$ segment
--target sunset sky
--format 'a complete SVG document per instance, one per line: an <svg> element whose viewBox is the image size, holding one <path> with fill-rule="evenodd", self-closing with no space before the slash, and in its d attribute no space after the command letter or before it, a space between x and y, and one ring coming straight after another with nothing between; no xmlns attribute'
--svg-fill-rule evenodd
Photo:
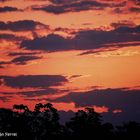
<svg viewBox="0 0 140 140"><path fill-rule="evenodd" d="M140 0L0 0L0 107L12 108L12 104L26 104L32 109L36 103L42 103L51 102L58 110L71 111L77 111L78 109L82 109L88 106L93 107L96 111L104 114L118 117L125 120L135 120L140 121Z"/></svg>

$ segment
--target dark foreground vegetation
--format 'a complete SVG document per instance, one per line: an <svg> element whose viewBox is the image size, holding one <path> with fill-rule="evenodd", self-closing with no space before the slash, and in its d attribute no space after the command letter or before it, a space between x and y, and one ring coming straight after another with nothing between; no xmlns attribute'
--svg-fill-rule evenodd
<svg viewBox="0 0 140 140"><path fill-rule="evenodd" d="M114 126L110 123L102 123L101 116L101 115L97 113L92 109L94 108L87 108L84 110L80 110L77 112L75 114L69 121L65 123L65 125L60 124L59 119L59 115L56 109L50 103L44 104L39 103L35 105L34 111L29 110L28 107L22 104L20 105L15 105L13 106L13 110L1 108L0 111L0 139L29 140L73 140L77 139L78 140L82 139L97 140L117 140L121 139L140 140L140 124L136 122L130 122L123 124L119 126ZM6 136L4 133L6 132L11 134L11 136ZM13 136L14 133L17 133L17 136Z"/></svg>

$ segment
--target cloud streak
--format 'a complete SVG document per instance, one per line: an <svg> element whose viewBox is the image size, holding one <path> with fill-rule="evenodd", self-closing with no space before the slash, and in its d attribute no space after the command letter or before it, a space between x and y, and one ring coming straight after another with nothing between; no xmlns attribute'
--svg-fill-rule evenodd
<svg viewBox="0 0 140 140"><path fill-rule="evenodd" d="M57 102L75 102L77 106L86 106L97 105L99 106L104 105L108 106L113 109L118 107L120 108L127 107L127 105L131 105L132 104L130 103L135 101L135 105L136 107L139 103L138 97L140 97L139 93L140 91L138 90L121 89L117 88L119 89L97 89L85 92L74 92L62 97L56 99Z"/></svg>
<svg viewBox="0 0 140 140"><path fill-rule="evenodd" d="M37 60L42 58L43 57L35 56L20 56L15 58L10 62L15 64L18 65L23 65L28 64L26 63L33 60Z"/></svg>
<svg viewBox="0 0 140 140"><path fill-rule="evenodd" d="M66 78L66 77L59 75L21 75L19 76L0 76L1 81L2 81L4 82L0 84L4 84L3 83L7 86L14 88L45 88L53 86L58 86L62 85L67 82L69 81Z"/></svg>
<svg viewBox="0 0 140 140"><path fill-rule="evenodd" d="M21 65L25 65L29 62L35 60L41 59L43 57L39 56L35 56L25 55L20 55L22 56L18 56L9 61L0 61L0 68L5 68L5 66L10 64Z"/></svg>
<svg viewBox="0 0 140 140"><path fill-rule="evenodd" d="M125 26L123 26L110 31L96 30L88 30L80 31L75 33L75 37L71 38L65 38L59 35L53 34L49 34L48 36L40 38L36 38L32 40L24 40L21 44L21 48L23 48L29 50L41 50L49 52L61 51L80 50L88 50L101 49L108 48L112 47L117 48L125 47L125 43L127 47L128 46L130 46L127 44L131 43L135 44L136 41L138 43L140 40L140 26L131 27ZM118 47L117 45L118 43Z"/></svg>
<svg viewBox="0 0 140 140"><path fill-rule="evenodd" d="M64 96L53 100L51 99L50 101L58 103L64 102L62 103L71 103L71 102L75 103L76 107L94 106L105 106L109 108L109 113L105 114L106 121L110 119L112 122L113 118L114 120L114 122L128 120L128 121L133 120L135 120L140 121L139 117L140 115L140 111L139 113L140 107L140 90L132 90L124 88L124 89L119 88L117 89L97 89L85 92L72 92ZM114 112L118 111L119 115L117 117L114 113ZM119 119L117 120L114 119Z"/></svg>
<svg viewBox="0 0 140 140"><path fill-rule="evenodd" d="M17 32L20 31L33 31L38 28L41 27L43 27L47 29L50 27L47 25L45 25L39 22L31 20L20 20L18 21L12 22L8 22L6 23L2 21L0 21L0 30L9 30Z"/></svg>
<svg viewBox="0 0 140 140"><path fill-rule="evenodd" d="M102 10L106 8L123 7L127 6L126 5L126 1L119 2L119 3L114 1L110 2L106 1L88 0L58 0L60 1L56 0L48 0L52 3L50 5L46 5L32 6L32 10L41 10L46 12L51 13L58 15L58 14L62 14L70 12L78 12L92 10Z"/></svg>
<svg viewBox="0 0 140 140"><path fill-rule="evenodd" d="M105 9L103 8L110 6L106 3L100 3L102 2L87 0L89 1L77 1L68 3L67 1L67 3L64 1L56 2L58 1L51 1L54 3L58 5L54 5L40 6L32 7L32 10L40 10L51 13L56 14L60 14L70 12L78 12L88 10L98 10Z"/></svg>
<svg viewBox="0 0 140 140"><path fill-rule="evenodd" d="M0 7L0 13L11 12L20 11L22 10L20 10L15 7L12 7L6 6L4 7Z"/></svg>

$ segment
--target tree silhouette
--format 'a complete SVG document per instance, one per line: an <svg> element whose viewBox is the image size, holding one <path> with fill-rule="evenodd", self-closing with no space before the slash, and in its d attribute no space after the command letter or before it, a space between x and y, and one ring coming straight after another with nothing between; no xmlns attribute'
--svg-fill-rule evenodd
<svg viewBox="0 0 140 140"><path fill-rule="evenodd" d="M127 123L122 124L124 125L118 126L117 125L118 132L118 136L117 134L118 138L124 137L122 138L129 139L134 139L139 140L140 138L140 124L136 122L132 121L131 121Z"/></svg>
<svg viewBox="0 0 140 140"><path fill-rule="evenodd" d="M87 136L90 137L94 134L94 135L98 135L99 131L100 133L101 127L101 118L100 114L96 113L93 108L85 108L85 111L81 110L78 110L78 112L76 112L74 117L70 119L72 120L65 124L69 130L71 134L69 134L73 137L71 138L86 138Z"/></svg>
<svg viewBox="0 0 140 140"><path fill-rule="evenodd" d="M12 124L13 126L13 122L14 120L13 119L14 115L12 111L13 110L1 108L0 111L0 132L6 131L4 132L11 130Z"/></svg>
<svg viewBox="0 0 140 140"><path fill-rule="evenodd" d="M114 140L115 136L114 130L114 126L110 123L106 123L102 124L102 129L100 133L102 134L103 140L107 140L105 139L110 140L108 139L113 140Z"/></svg>
<svg viewBox="0 0 140 140"><path fill-rule="evenodd" d="M18 105L14 104L16 105L13 105L13 109L20 110L20 113L22 109L25 113L25 111L29 111L29 108L25 105L22 104Z"/></svg>
<svg viewBox="0 0 140 140"><path fill-rule="evenodd" d="M33 111L29 110L27 106L22 104L13 106L13 110L2 108L0 110L0 132L8 132L12 133L17 132L18 136L16 137L10 137L10 139L25 140L25 139L36 140L52 140L59 139L63 140L80 139L95 139L109 140L128 139L132 139L139 140L140 138L140 124L132 121L118 126L116 128L110 123L102 123L101 116L99 113L95 112L93 108L85 108L85 110L78 110L72 118L64 125L60 124L59 119L59 115L57 109L55 109L51 103L41 104L43 103L40 103L36 104Z"/></svg>

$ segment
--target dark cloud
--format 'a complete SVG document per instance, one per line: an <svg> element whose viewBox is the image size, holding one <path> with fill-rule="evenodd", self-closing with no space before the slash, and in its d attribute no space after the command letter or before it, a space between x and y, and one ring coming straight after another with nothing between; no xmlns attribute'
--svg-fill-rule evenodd
<svg viewBox="0 0 140 140"><path fill-rule="evenodd" d="M115 44L111 44L106 46L105 48L101 48L96 50L95 48L95 50L91 50L85 51L79 54L80 55L85 55L94 54L98 55L99 53L99 56L101 52L105 52L114 51L118 49L120 46L120 48L124 47L135 46L139 46L140 44L140 42L131 42L133 43L128 42L128 44L126 43L127 44L121 43L116 43L116 47L115 48ZM117 55L119 55L118 53ZM112 47L114 48L111 48Z"/></svg>
<svg viewBox="0 0 140 140"><path fill-rule="evenodd" d="M9 62L5 61L0 61L0 65L7 64L9 64Z"/></svg>
<svg viewBox="0 0 140 140"><path fill-rule="evenodd" d="M22 55L20 56L19 56L9 61L0 61L0 68L5 68L5 66L7 66L9 64L21 65L25 65L30 61L41 59L43 57L37 56L32 56L26 55Z"/></svg>
<svg viewBox="0 0 140 140"><path fill-rule="evenodd" d="M25 55L26 56L38 54L37 52L12 52L7 55L9 56L24 56Z"/></svg>
<svg viewBox="0 0 140 140"><path fill-rule="evenodd" d="M140 118L140 90L133 90L127 89L123 88L125 89L97 89L85 92L74 92L50 101L57 102L63 102L67 103L74 102L76 105L76 107L80 107L91 106L95 105L98 106L106 106L109 108L110 114L107 115L109 118L112 117L116 118L115 117L111 112L116 109L121 109L122 111L123 112L118 114L121 114L116 117L120 117L119 121L127 121L128 119L131 120L139 120L140 122L139 116ZM109 117L109 115L113 115L111 116Z"/></svg>
<svg viewBox="0 0 140 140"><path fill-rule="evenodd" d="M70 79L81 77L83 75L73 75L69 77L71 78Z"/></svg>
<svg viewBox="0 0 140 140"><path fill-rule="evenodd" d="M7 12L19 11L20 10L15 7L12 7L6 6L4 7L0 7L0 13Z"/></svg>
<svg viewBox="0 0 140 140"><path fill-rule="evenodd" d="M32 91L20 92L19 91L18 96L20 94L27 97L37 97L44 95L53 94L55 94L59 92L59 90L55 88L48 88L44 89ZM27 99L28 99L29 98L27 98ZM45 98L45 100L46 100L46 99Z"/></svg>
<svg viewBox="0 0 140 140"><path fill-rule="evenodd" d="M42 96L46 95L50 95L54 94L56 95L67 92L67 93L71 90L65 89L60 89L53 87L42 87L44 88L39 88L32 90L30 90L26 89L26 91L16 92L4 92L0 91L0 94L2 94L6 96L12 95L10 96L16 95L24 97L25 100L36 100L41 101L46 100L48 99ZM0 84L3 84L3 80L1 78Z"/></svg>
<svg viewBox="0 0 140 140"><path fill-rule="evenodd" d="M137 13L137 15L140 11L140 6L139 8L140 4L140 1L138 0L130 0L122 2L122 7L120 2L120 6L118 5L119 6L114 6L113 11L112 9L113 13L120 14L126 14ZM131 7L129 3L129 2L131 2Z"/></svg>
<svg viewBox="0 0 140 140"><path fill-rule="evenodd" d="M108 8L111 8L112 10L113 11L118 10L116 9L120 10L124 10L124 7L125 9L127 5L127 1L121 0L123 1L110 1L112 3L110 3ZM109 2L108 0L105 2ZM116 11L116 12L117 12L118 11Z"/></svg>
<svg viewBox="0 0 140 140"><path fill-rule="evenodd" d="M140 13L140 7L133 7L129 8L129 11L131 12Z"/></svg>
<svg viewBox="0 0 140 140"><path fill-rule="evenodd" d="M125 43L129 42L140 41L139 26L134 28L125 27L121 27L111 31L99 31L91 30L78 32L74 39L76 44L76 48L77 50L98 49L106 47L107 48L111 46L109 45L110 43L113 48L115 44L115 48L116 47L116 43ZM134 33L139 33L137 34L132 34Z"/></svg>
<svg viewBox="0 0 140 140"><path fill-rule="evenodd" d="M66 82L68 82L68 81L64 76L58 75L21 75L19 76L0 76L1 81L3 81L3 83L7 86L15 88L26 88L30 87L35 88L46 88L52 86L57 86L61 85Z"/></svg>
<svg viewBox="0 0 140 140"><path fill-rule="evenodd" d="M18 65L23 65L27 64L27 62L34 60L40 59L43 57L35 56L23 56L25 55L21 56L15 58L10 62L15 64Z"/></svg>
<svg viewBox="0 0 140 140"><path fill-rule="evenodd" d="M56 4L66 4L80 1L84 1L82 0L49 0L51 3Z"/></svg>
<svg viewBox="0 0 140 140"><path fill-rule="evenodd" d="M0 2L4 2L9 1L11 0L0 0Z"/></svg>
<svg viewBox="0 0 140 140"><path fill-rule="evenodd" d="M6 68L4 67L9 64L11 63L8 61L0 61L0 69Z"/></svg>
<svg viewBox="0 0 140 140"><path fill-rule="evenodd" d="M123 9L119 7L118 7L116 8L115 8L112 10L113 14L123 14L124 13L124 9Z"/></svg>
<svg viewBox="0 0 140 140"><path fill-rule="evenodd" d="M0 101L7 102L11 99L9 98L12 98L12 96L0 96Z"/></svg>
<svg viewBox="0 0 140 140"><path fill-rule="evenodd" d="M6 23L2 21L0 21L0 30L5 30L20 31L31 31L35 30L37 26L40 26L48 29L50 27L47 25L45 25L39 22L31 20L20 20L22 21L8 22Z"/></svg>
<svg viewBox="0 0 140 140"><path fill-rule="evenodd" d="M53 34L51 34L45 37L40 38L36 38L32 40L26 40L21 43L21 48L23 48L29 50L43 50L49 52L59 51L76 50L90 50L106 48L113 47L125 47L125 43L127 47L128 46L128 42L133 44L136 42L140 41L140 26L132 27L123 26L116 29L110 31L96 30L86 30L75 33L75 37L71 38L65 38L59 35ZM119 44L118 46L116 45Z"/></svg>
<svg viewBox="0 0 140 140"><path fill-rule="evenodd" d="M140 6L140 0L128 0L132 2L137 6Z"/></svg>
<svg viewBox="0 0 140 140"><path fill-rule="evenodd" d="M4 33L5 34L0 34L0 39L10 41L19 41L27 39L25 37L17 36L16 36L12 34L8 34Z"/></svg>
<svg viewBox="0 0 140 140"><path fill-rule="evenodd" d="M112 48L106 49L107 48L103 49L93 50L85 51L83 52L78 55L83 55L96 54L100 54L100 52L104 52L113 51L117 50L117 48ZM124 46L126 47L126 43ZM119 47L122 47L122 43L121 46ZM139 42L138 45L140 44ZM135 43L134 45L136 45ZM130 44L129 43L129 45L130 45Z"/></svg>
<svg viewBox="0 0 140 140"><path fill-rule="evenodd" d="M102 105L108 106L113 109L116 108L123 108L128 106L126 105L131 105L131 102L136 104L134 105L136 105L140 104L139 101L140 94L140 90L136 90L120 89L97 89L93 90L85 92L74 92L62 97L56 99L57 102L72 102L76 103L76 106L92 106L90 105L104 106Z"/></svg>
<svg viewBox="0 0 140 140"><path fill-rule="evenodd" d="M115 28L116 30L116 28L125 27L130 27L128 28L136 26L134 22L132 21L126 20L122 20L122 21L111 23L111 26Z"/></svg>
<svg viewBox="0 0 140 140"><path fill-rule="evenodd" d="M61 14L69 12L76 12L91 10L103 10L105 8L118 8L125 7L127 3L126 1L114 2L116 1L105 1L101 0L103 1L95 0L48 0L52 3L50 5L46 5L34 6L31 8L34 10L40 10L51 13L56 14Z"/></svg>
<svg viewBox="0 0 140 140"><path fill-rule="evenodd" d="M42 98L43 95L49 95L62 93L67 92L69 92L69 90L64 90L56 88L50 88L48 87L43 89L31 91L19 92L16 94L24 96L26 99L26 100L31 99L32 96L32 100L35 99L36 101L36 98L33 97L39 97L41 98L37 98L41 101L43 100L47 100L47 98Z"/></svg>
<svg viewBox="0 0 140 140"><path fill-rule="evenodd" d="M71 39L67 39L59 35L51 34L46 37L38 38L33 39L35 40L26 40L22 42L21 47L26 49L33 50L45 50L49 52L60 51L69 50L73 49L71 48L73 44L73 43Z"/></svg>
<svg viewBox="0 0 140 140"><path fill-rule="evenodd" d="M0 65L0 69L6 68L2 65Z"/></svg>
<svg viewBox="0 0 140 140"><path fill-rule="evenodd" d="M135 33L139 35L137 37L139 37L140 36L140 25L135 27L122 26L122 27L116 29L115 32L118 32L118 33L125 33L126 35L128 34L129 35L129 34L132 34ZM126 33L128 33L126 34Z"/></svg>
<svg viewBox="0 0 140 140"><path fill-rule="evenodd" d="M43 11L55 14L60 14L68 12L76 12L88 10L98 10L105 9L103 8L110 6L106 3L104 3L96 1L91 0L85 1L86 0L82 1L84 0L80 1L77 1L77 0L73 2L73 1L70 3L66 1L63 1L65 0L59 2L55 0L51 1L56 4L58 5L54 5L40 6L32 7L33 10L43 10ZM61 6L60 4L61 2Z"/></svg>

